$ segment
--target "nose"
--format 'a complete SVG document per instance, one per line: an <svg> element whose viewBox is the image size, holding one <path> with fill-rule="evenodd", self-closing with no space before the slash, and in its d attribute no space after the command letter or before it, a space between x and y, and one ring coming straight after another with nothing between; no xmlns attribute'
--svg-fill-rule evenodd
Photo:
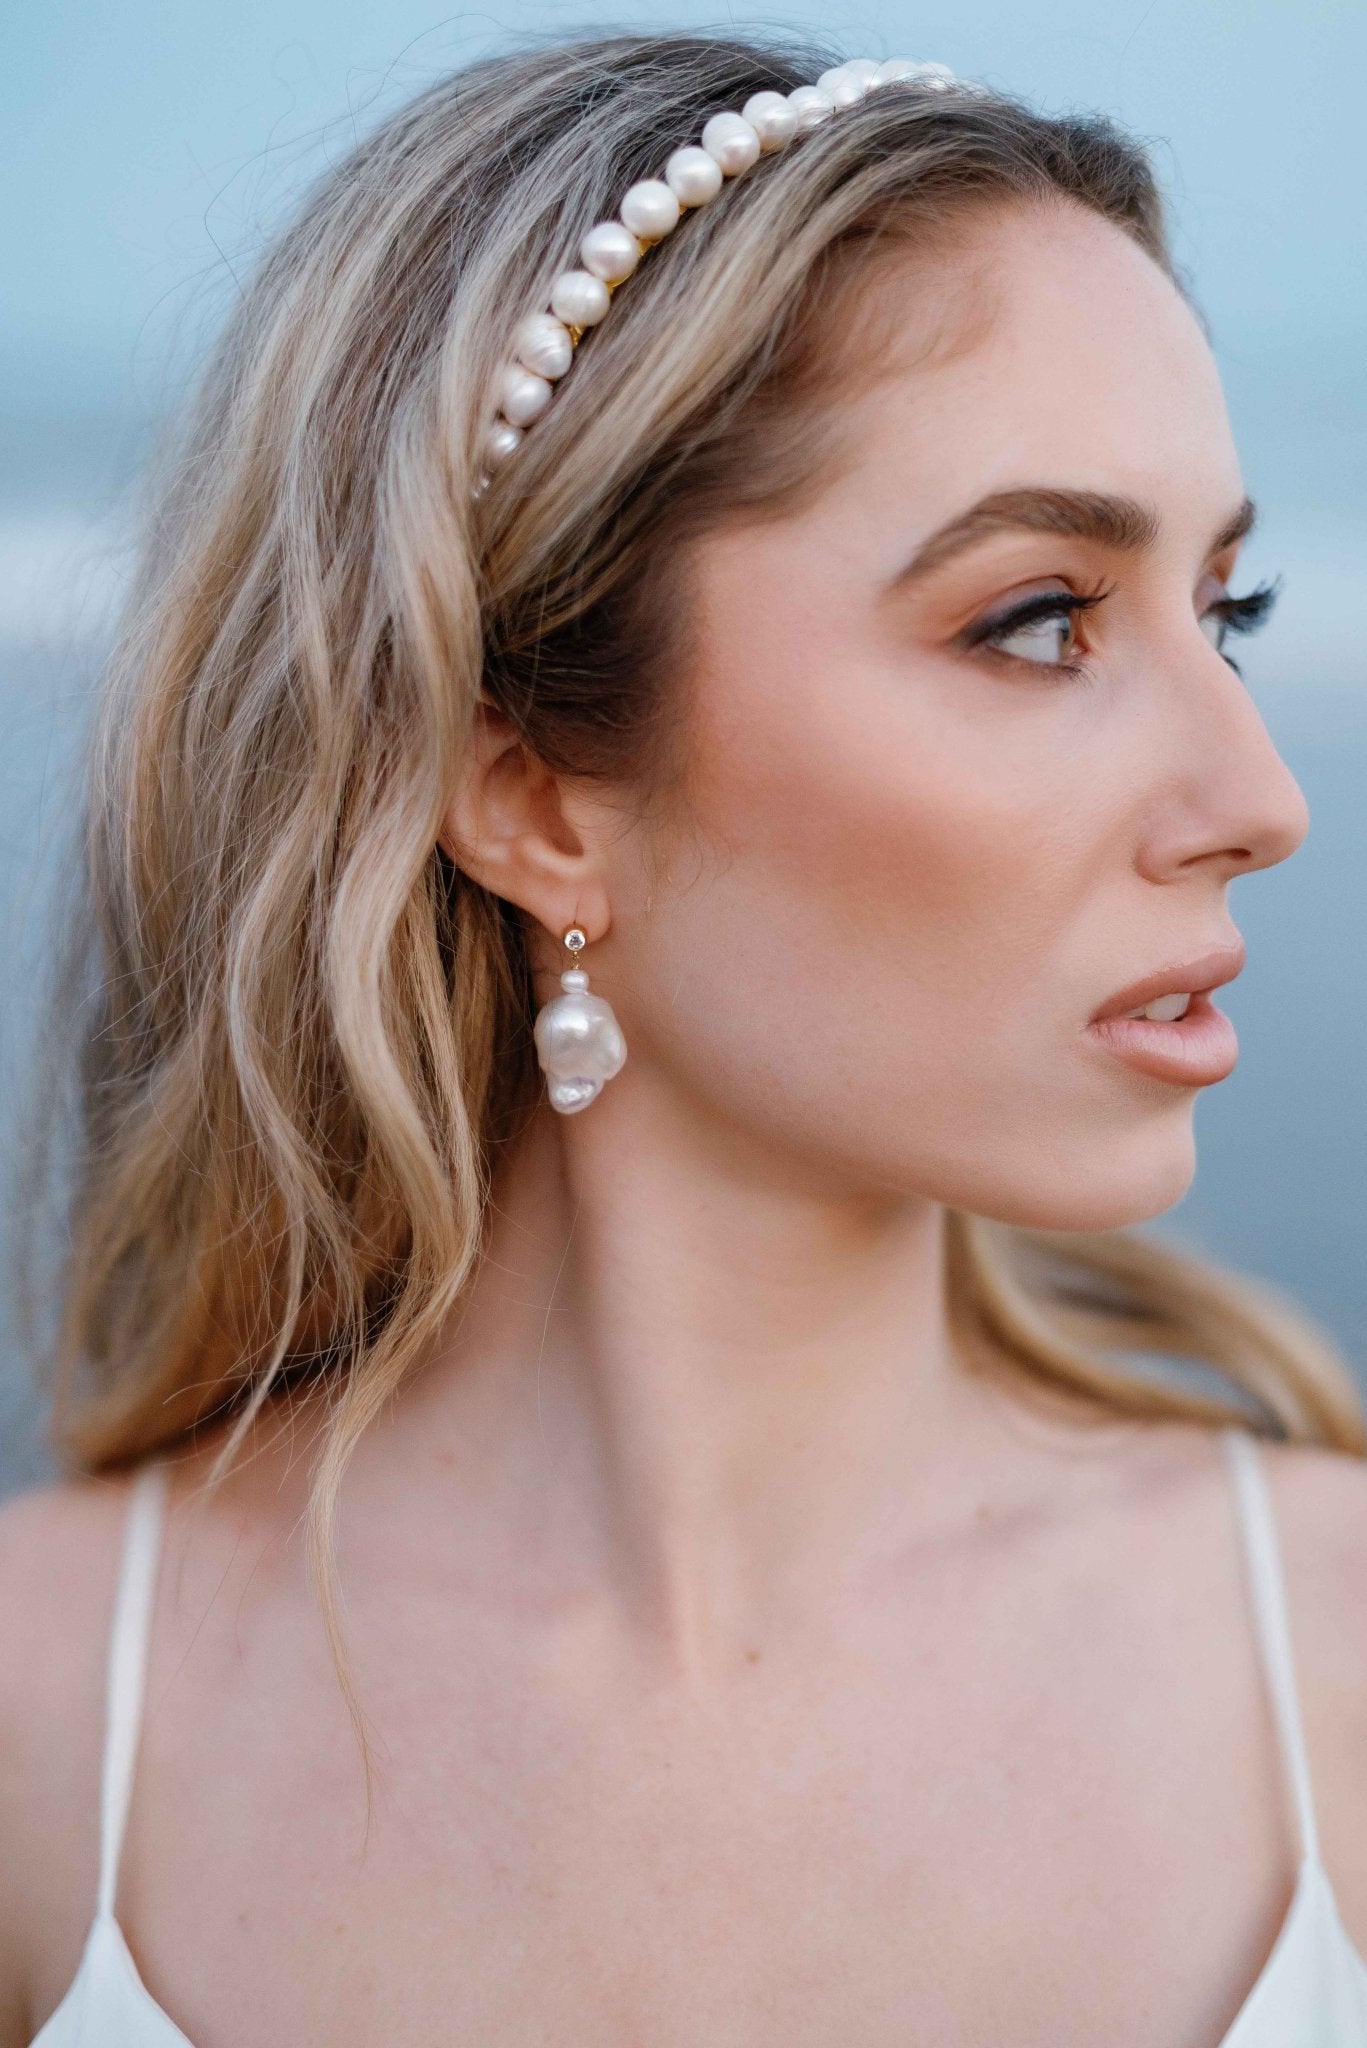
<svg viewBox="0 0 1367 2048"><path fill-rule="evenodd" d="M1182 662L1174 664L1174 703L1179 708L1170 729L1170 742L1177 748L1178 772L1187 801L1182 807L1181 847L1169 840L1163 865L1170 874L1175 859L1183 868L1200 861L1222 865L1228 876L1278 865L1298 849L1309 830L1309 808L1299 784L1277 749L1252 696L1237 671L1196 626L1194 648L1187 641Z"/></svg>

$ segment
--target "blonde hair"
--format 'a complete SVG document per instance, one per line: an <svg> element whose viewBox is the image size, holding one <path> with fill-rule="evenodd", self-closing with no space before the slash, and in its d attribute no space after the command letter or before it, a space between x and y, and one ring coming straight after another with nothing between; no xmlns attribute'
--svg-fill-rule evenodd
<svg viewBox="0 0 1367 2048"><path fill-rule="evenodd" d="M539 1098L523 918L450 863L435 839L482 689L555 771L621 783L645 807L676 765L688 620L671 583L680 540L726 515L778 513L821 484L857 353L833 341L876 312L869 268L884 256L952 249L957 222L982 206L1081 204L1131 236L1176 284L1159 195L1143 151L1102 117L1046 119L1005 95L879 93L758 165L650 254L581 348L573 373L483 500L472 495L495 380L521 316L544 303L579 234L718 110L811 80L840 54L809 42L616 33L520 49L446 77L385 121L317 185L240 296L167 471L88 745L75 937L53 1011L79 1033L73 1156L49 1350L52 1444L68 1469L109 1471L188 1440L210 1418L233 1418L209 1478L220 1479L264 1402L301 1381L326 1386L329 1421L309 1491L309 1550L338 1672L359 1731L336 1615L332 1515L350 1451L467 1291L482 1249L492 1166ZM1278 1294L1133 1233L1029 1233L949 1212L949 1304L967 1353L1132 1416L1229 1421L1363 1455L1367 1431L1350 1373L1326 1337ZM51 1153L62 1118L54 1080L36 1154ZM1134 1351L1185 1360L1197 1376L1153 1372Z"/></svg>

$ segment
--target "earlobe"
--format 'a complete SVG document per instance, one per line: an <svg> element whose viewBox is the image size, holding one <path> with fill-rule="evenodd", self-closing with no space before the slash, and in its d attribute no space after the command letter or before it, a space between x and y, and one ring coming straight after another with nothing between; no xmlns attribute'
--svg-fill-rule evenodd
<svg viewBox="0 0 1367 2048"><path fill-rule="evenodd" d="M595 838L577 820L577 808L561 778L535 756L510 719L487 699L480 699L454 791L437 834L438 843L459 868L487 890L527 911L551 931L560 933L575 919L599 934L607 925L606 897Z"/></svg>

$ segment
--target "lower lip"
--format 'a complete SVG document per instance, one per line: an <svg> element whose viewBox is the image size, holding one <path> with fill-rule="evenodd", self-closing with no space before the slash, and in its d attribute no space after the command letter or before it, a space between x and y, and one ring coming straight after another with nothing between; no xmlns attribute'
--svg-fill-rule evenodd
<svg viewBox="0 0 1367 2048"><path fill-rule="evenodd" d="M1168 1023L1142 1018L1113 1017L1091 1023L1086 1031L1137 1070L1181 1086L1203 1086L1221 1081L1231 1073L1238 1060L1238 1039L1231 1020L1211 1002L1207 992L1194 995L1184 1016Z"/></svg>

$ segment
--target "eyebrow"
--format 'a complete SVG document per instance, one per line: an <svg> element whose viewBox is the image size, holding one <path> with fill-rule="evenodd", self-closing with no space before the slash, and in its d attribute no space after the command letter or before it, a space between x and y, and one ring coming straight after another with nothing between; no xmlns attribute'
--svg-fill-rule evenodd
<svg viewBox="0 0 1367 2048"><path fill-rule="evenodd" d="M900 589L926 576L962 552L990 536L1009 531L1026 531L1091 540L1118 552L1141 553L1153 547L1161 528L1157 512L1147 503L1122 495L1052 487L1022 487L989 494L930 536L886 586L886 590ZM1258 513L1253 501L1246 497L1214 538L1209 554L1219 554L1252 531Z"/></svg>

